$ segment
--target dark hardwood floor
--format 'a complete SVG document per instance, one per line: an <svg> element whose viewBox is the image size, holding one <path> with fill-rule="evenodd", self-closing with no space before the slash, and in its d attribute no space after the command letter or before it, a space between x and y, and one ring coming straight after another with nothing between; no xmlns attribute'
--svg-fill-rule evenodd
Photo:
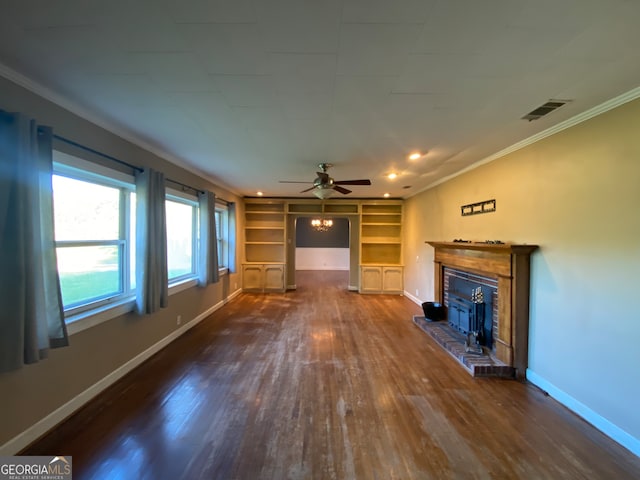
<svg viewBox="0 0 640 480"><path fill-rule="evenodd" d="M401 296L361 295L347 291L346 272L297 272L298 291L281 294L243 294L181 337L23 453L73 455L74 479L446 479L640 479L640 460L531 385L511 380L474 379L412 322L412 315L421 313L419 307Z"/></svg>

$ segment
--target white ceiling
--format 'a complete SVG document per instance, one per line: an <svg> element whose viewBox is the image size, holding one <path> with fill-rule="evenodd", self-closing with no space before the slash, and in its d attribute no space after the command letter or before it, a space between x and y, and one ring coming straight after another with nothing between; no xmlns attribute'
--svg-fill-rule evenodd
<svg viewBox="0 0 640 480"><path fill-rule="evenodd" d="M406 197L466 167L640 85L640 2L631 0L355 0L0 0L0 63L46 87L114 129L223 184L241 195L298 196L305 184L281 184L279 180L313 181L318 162L334 163L329 173L337 180L371 178L372 186L353 186L351 197L373 197L388 192L394 197ZM571 103L541 119L530 123L520 117L551 99L572 99ZM415 162L406 158L414 149L427 154ZM384 176L393 170L400 175L393 182Z"/></svg>

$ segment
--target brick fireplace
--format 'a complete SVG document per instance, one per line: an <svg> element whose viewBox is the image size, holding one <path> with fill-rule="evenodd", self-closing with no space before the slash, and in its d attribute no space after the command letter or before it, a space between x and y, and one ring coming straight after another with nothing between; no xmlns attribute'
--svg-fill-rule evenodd
<svg viewBox="0 0 640 480"><path fill-rule="evenodd" d="M521 380L525 377L528 360L529 300L530 254L539 247L533 245L525 245L467 242L437 242L429 241L428 244L434 247L435 300L446 305L456 296L447 288L452 280L464 284L477 281L479 285L486 285L491 296L490 319L485 323L490 340L489 347L496 359L515 370L515 376ZM455 318L450 323L455 329L464 330L464 315L458 313L458 307L452 303L449 307L449 316L459 316L457 327Z"/></svg>

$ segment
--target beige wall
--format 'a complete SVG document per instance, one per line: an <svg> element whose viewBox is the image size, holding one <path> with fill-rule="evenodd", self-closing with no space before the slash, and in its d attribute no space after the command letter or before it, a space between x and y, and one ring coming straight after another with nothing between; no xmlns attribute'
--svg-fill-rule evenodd
<svg viewBox="0 0 640 480"><path fill-rule="evenodd" d="M135 357L173 333L177 328L176 317L181 314L183 325L227 298L241 285L238 274L230 274L222 278L220 283L204 288L194 287L169 297L169 307L154 315L140 316L129 314L116 318L71 336L69 347L51 351L49 359L0 376L0 447L13 439ZM151 166L164 172L167 177L197 188L212 190L221 198L241 204L242 200L223 188L135 146L0 77L1 108L8 111L19 111L37 118L40 123L51 125L55 133L136 165ZM239 204L238 229L242 231L242 206ZM64 148L70 154L80 154L72 149Z"/></svg>
<svg viewBox="0 0 640 480"><path fill-rule="evenodd" d="M424 301L433 299L433 249L424 244L425 240L449 241L458 238L483 241L497 239L507 242L537 244L541 248L532 258L532 270L529 378L554 392L566 404L603 429L610 428L628 440L627 446L640 453L640 416L636 405L640 394L640 344L638 340L640 317L635 301L638 297L640 262L640 100L617 108L495 161L484 165L413 197L406 202L405 239L406 291ZM497 201L497 212L466 217L461 216L459 206L493 198Z"/></svg>

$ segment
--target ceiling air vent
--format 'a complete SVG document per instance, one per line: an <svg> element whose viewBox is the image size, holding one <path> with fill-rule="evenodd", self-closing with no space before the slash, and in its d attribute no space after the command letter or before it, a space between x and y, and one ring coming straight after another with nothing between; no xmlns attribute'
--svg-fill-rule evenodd
<svg viewBox="0 0 640 480"><path fill-rule="evenodd" d="M549 100L549 101L525 115L521 118L530 121L536 120L552 112L568 103L571 100Z"/></svg>

